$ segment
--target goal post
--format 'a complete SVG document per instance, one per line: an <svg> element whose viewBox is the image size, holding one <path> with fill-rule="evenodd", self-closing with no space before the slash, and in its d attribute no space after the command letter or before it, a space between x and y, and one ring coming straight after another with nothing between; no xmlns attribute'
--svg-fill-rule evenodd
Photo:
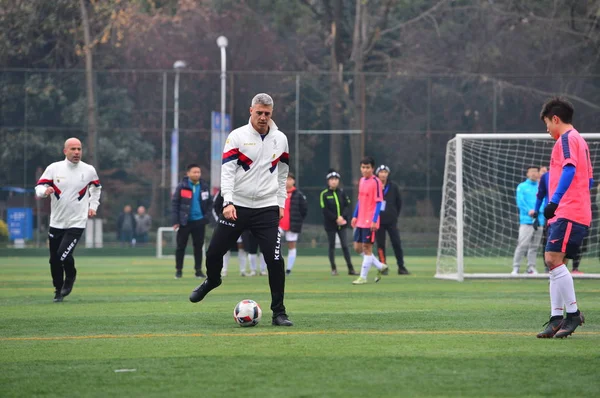
<svg viewBox="0 0 600 398"><path fill-rule="evenodd" d="M440 219L438 247L435 278L453 280L499 278L513 279L518 278L534 278L545 279L549 276L543 273L543 250L545 242L540 243L536 265L539 274L527 274L511 275L513 256L517 241L519 227L518 210L515 197L517 185L525 180L526 169L530 166L548 166L554 142L547 134L457 134L447 145ZM576 278L600 278L599 249L597 233L599 221L597 211L593 211L592 225L587 241L587 251L582 261L583 274L572 275ZM596 171L600 170L600 133L582 134L588 143L592 164ZM596 203L596 195L592 194L592 208ZM522 262L520 270L524 271L528 265Z"/></svg>
<svg viewBox="0 0 600 398"><path fill-rule="evenodd" d="M156 240L156 258L162 259L171 258L175 258L175 253L177 245L176 240L177 231L174 230L172 226L168 227L160 227L157 229ZM191 236L190 236L186 253L192 253L193 251ZM186 254L185 258L194 257L190 254ZM205 244L203 246L203 252L206 248Z"/></svg>

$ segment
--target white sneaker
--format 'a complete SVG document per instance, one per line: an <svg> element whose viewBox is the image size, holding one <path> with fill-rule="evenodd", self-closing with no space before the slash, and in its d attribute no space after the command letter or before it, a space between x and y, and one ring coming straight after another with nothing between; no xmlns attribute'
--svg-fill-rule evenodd
<svg viewBox="0 0 600 398"><path fill-rule="evenodd" d="M528 268L527 270L527 274L533 275L537 275L538 274L538 270L537 272L536 268Z"/></svg>
<svg viewBox="0 0 600 398"><path fill-rule="evenodd" d="M517 275L519 274L519 270L515 268L514 268L512 272L511 271L511 275Z"/></svg>
<svg viewBox="0 0 600 398"><path fill-rule="evenodd" d="M222 271L221 274L222 277L226 277L227 275L227 271Z"/></svg>
<svg viewBox="0 0 600 398"><path fill-rule="evenodd" d="M250 276L256 276L256 274L257 276L256 271L251 271L249 275Z"/></svg>
<svg viewBox="0 0 600 398"><path fill-rule="evenodd" d="M265 271L261 271L260 274L260 276L266 276L269 274Z"/></svg>

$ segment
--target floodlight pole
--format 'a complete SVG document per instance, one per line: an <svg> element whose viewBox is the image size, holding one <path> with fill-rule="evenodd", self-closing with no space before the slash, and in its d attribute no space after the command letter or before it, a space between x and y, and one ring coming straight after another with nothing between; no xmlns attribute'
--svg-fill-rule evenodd
<svg viewBox="0 0 600 398"><path fill-rule="evenodd" d="M219 36L217 39L217 44L220 49L221 59L221 72L220 76L221 86L221 93L220 116L220 123L219 146L220 150L223 150L224 143L225 129L225 124L226 116L225 118L226 108L226 50L228 43L228 39L224 36Z"/></svg>
<svg viewBox="0 0 600 398"><path fill-rule="evenodd" d="M186 62L179 60L174 63L175 74L174 97L174 125L171 140L171 195L175 190L178 184L179 162L179 90L180 70L186 67Z"/></svg>

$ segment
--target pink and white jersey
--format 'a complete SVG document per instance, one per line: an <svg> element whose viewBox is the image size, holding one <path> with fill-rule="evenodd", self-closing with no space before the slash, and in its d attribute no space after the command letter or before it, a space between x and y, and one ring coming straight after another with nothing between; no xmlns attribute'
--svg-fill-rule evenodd
<svg viewBox="0 0 600 398"><path fill-rule="evenodd" d="M558 186L561 174L564 166L570 164L576 167L575 175L571 184L562 198L557 209L554 217L547 222L551 223L560 218L562 218L588 226L591 224L591 200L589 186L589 180L594 177L587 143L575 128L561 135L554 145L551 157L549 180L549 196L551 199Z"/></svg>
<svg viewBox="0 0 600 398"><path fill-rule="evenodd" d="M357 220L357 227L362 228L370 228L372 223L376 208L377 202L382 202L383 198L382 185L380 180L375 176L368 178L361 178L359 185L359 191L358 195L359 205ZM380 217L377 218L377 225L379 226Z"/></svg>

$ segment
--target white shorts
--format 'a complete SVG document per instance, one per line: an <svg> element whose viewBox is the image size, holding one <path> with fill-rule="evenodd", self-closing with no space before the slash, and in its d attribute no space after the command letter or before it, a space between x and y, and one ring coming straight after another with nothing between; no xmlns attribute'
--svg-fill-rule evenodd
<svg viewBox="0 0 600 398"><path fill-rule="evenodd" d="M298 240L299 234L294 232L289 231L285 231L280 228L279 227L279 231L281 235L285 236L286 243L287 242L295 242Z"/></svg>

